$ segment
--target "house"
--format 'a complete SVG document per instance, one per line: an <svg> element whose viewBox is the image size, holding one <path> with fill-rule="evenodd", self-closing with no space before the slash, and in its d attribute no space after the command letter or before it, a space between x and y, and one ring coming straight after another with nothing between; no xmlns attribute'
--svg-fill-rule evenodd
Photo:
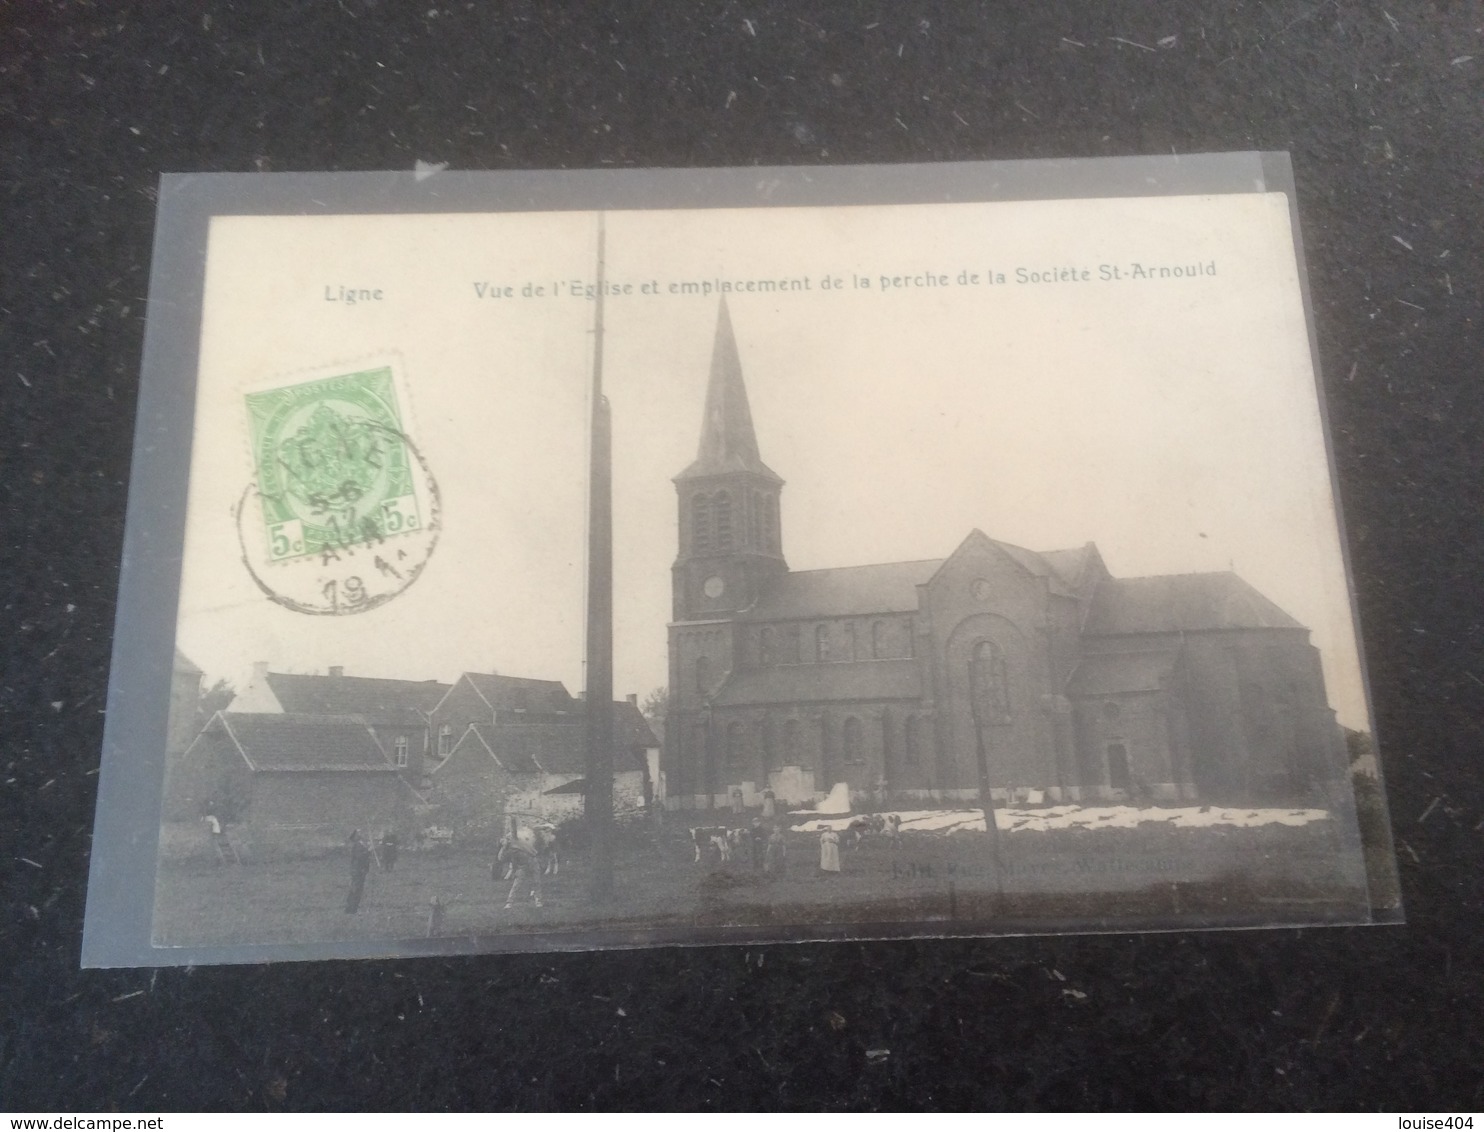
<svg viewBox="0 0 1484 1132"><path fill-rule="evenodd" d="M209 814L281 844L291 840L343 841L352 829L383 830L403 822L418 799L403 781L368 720L354 716L219 712L212 717L167 778L165 796L166 814L191 819Z"/></svg>
<svg viewBox="0 0 1484 1132"><path fill-rule="evenodd" d="M555 821L582 813L586 734L584 702L571 696L561 682L465 672L430 715L436 754L428 779L429 819L464 836L496 836L506 814ZM618 811L639 809L654 795L651 767L657 769L659 745L633 698L614 704L614 798Z"/></svg>
<svg viewBox="0 0 1484 1132"><path fill-rule="evenodd" d="M1233 572L1117 579L1093 545L1039 553L971 531L948 557L792 572L785 559L779 518L783 480L762 462L729 315L723 302L717 328L697 459L677 476L679 548L672 570L673 619L669 627L669 705L662 770L672 807L719 806L737 789L754 802L765 787L792 803L816 798L841 781L862 801L972 801L987 791L998 799L1268 801L1291 803L1319 795L1345 776L1344 744L1326 695L1319 657L1306 628Z"/></svg>
<svg viewBox="0 0 1484 1132"><path fill-rule="evenodd" d="M503 740L535 752L556 727L579 718L581 702L572 697L560 681L466 672L444 694L429 714L432 742L430 765L434 769L447 759L472 724L501 728Z"/></svg>
<svg viewBox="0 0 1484 1132"><path fill-rule="evenodd" d="M365 720L405 781L414 787L420 787L431 761L429 714L450 690L450 685L433 680L418 681L346 676L342 666L332 666L326 675L270 672L266 662L258 662L245 688L230 705L234 713L287 713L308 716L354 716Z"/></svg>
<svg viewBox="0 0 1484 1132"><path fill-rule="evenodd" d="M613 703L613 787L615 810L620 813L642 809L654 802L663 802L663 779L659 772L660 742L637 706L637 696L631 694L627 699ZM581 813L581 798L586 788L584 735L580 731L567 742L554 745L541 764L547 778L543 791L547 812Z"/></svg>

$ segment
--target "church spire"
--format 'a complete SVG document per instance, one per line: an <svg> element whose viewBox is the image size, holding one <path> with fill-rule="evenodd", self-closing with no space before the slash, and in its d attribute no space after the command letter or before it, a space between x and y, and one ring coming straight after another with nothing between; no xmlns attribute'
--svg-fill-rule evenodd
<svg viewBox="0 0 1484 1132"><path fill-rule="evenodd" d="M723 296L720 306L697 459L678 476L677 480L739 472L752 472L780 482L777 476L761 461L735 337L726 301Z"/></svg>

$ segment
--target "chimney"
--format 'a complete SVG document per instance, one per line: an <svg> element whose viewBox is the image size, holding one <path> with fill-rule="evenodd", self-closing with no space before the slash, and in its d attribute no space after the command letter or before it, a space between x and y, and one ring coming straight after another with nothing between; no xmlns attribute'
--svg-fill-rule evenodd
<svg viewBox="0 0 1484 1132"><path fill-rule="evenodd" d="M328 668L328 675L331 677L344 677L344 666L335 665Z"/></svg>
<svg viewBox="0 0 1484 1132"><path fill-rule="evenodd" d="M266 682L268 671L269 661L255 661L252 666L252 675L251 682L256 685Z"/></svg>
<svg viewBox="0 0 1484 1132"><path fill-rule="evenodd" d="M634 707L637 709L638 705L637 698L637 693L630 693L625 697L629 705Z"/></svg>

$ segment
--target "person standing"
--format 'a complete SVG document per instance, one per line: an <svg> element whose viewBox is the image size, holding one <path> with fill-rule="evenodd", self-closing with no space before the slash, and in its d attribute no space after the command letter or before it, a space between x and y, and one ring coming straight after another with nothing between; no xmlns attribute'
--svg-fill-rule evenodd
<svg viewBox="0 0 1484 1132"><path fill-rule="evenodd" d="M776 797L774 793L771 789L765 789L762 795L762 818L766 821L772 822L776 815Z"/></svg>
<svg viewBox="0 0 1484 1132"><path fill-rule="evenodd" d="M786 842L781 828L775 827L768 836L765 853L765 874L772 879L780 879L784 876L786 868Z"/></svg>
<svg viewBox="0 0 1484 1132"><path fill-rule="evenodd" d="M754 818L748 831L751 867L755 873L763 869L768 832L760 818Z"/></svg>
<svg viewBox="0 0 1484 1132"><path fill-rule="evenodd" d="M732 787L730 791L730 800L732 812L735 816L739 816L743 814L745 809L744 798L742 791L739 787Z"/></svg>
<svg viewBox="0 0 1484 1132"><path fill-rule="evenodd" d="M491 867L492 877L500 875L501 866L509 865L513 878L504 906L507 910L513 908L517 895L523 891L535 908L543 907L541 887L542 863L534 852L513 836L507 835L501 842L494 862Z"/></svg>
<svg viewBox="0 0 1484 1132"><path fill-rule="evenodd" d="M236 864L241 864L240 858L230 840L219 818L213 813L209 813L202 819L207 828L211 842L216 852L219 864L224 865L229 864L229 856Z"/></svg>
<svg viewBox="0 0 1484 1132"><path fill-rule="evenodd" d="M841 872L840 841L838 833L831 828L825 827L821 833L820 842L820 870L827 873L837 873Z"/></svg>
<svg viewBox="0 0 1484 1132"><path fill-rule="evenodd" d="M385 830L380 839L380 861L383 871L392 872L399 853L399 839L397 833L393 830Z"/></svg>
<svg viewBox="0 0 1484 1132"><path fill-rule="evenodd" d="M348 914L357 913L364 891L366 880L370 870L372 857L370 848L358 830L353 830L349 839L351 882L346 899L344 911Z"/></svg>

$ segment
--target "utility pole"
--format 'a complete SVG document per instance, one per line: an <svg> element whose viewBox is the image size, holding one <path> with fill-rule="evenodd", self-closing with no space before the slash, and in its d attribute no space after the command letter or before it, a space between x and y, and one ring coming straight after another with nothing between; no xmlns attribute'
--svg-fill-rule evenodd
<svg viewBox="0 0 1484 1132"><path fill-rule="evenodd" d="M607 901L613 894L613 625L611 413L603 389L605 246L604 216L598 216L597 288L594 324L594 353L591 400L588 537L585 730L586 752L584 812L590 836L591 874L589 897L595 903Z"/></svg>
<svg viewBox="0 0 1484 1132"><path fill-rule="evenodd" d="M985 721L981 717L979 705L975 702L973 714L976 737L976 748L980 806L983 811L997 895L1002 904L1003 900L1002 858L1000 851L996 813L990 781Z"/></svg>
<svg viewBox="0 0 1484 1132"><path fill-rule="evenodd" d="M1001 661L997 650L986 642L979 646L970 662L969 690L971 714L974 725L980 806L984 815L988 844L994 876L998 911L1003 911L1004 901L1003 861L990 776L987 727L1007 725L1010 721L1008 715L1008 703L998 703L994 691L1003 686L997 683L998 667Z"/></svg>

